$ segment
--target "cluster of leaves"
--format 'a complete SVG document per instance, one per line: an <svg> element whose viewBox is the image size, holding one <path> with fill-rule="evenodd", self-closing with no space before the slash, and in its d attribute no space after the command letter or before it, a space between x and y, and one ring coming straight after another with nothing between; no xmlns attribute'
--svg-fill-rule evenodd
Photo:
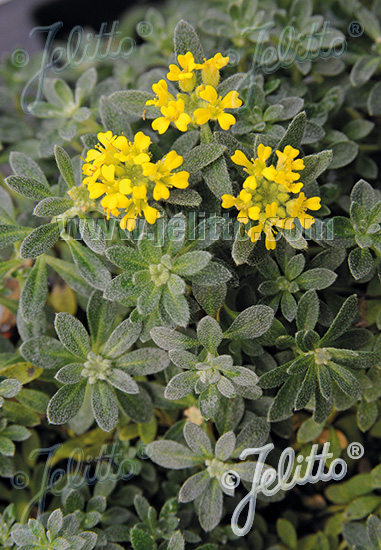
<svg viewBox="0 0 381 550"><path fill-rule="evenodd" d="M1 338L0 345L0 497L4 510L0 519L0 549L91 550L218 550L255 548L259 550L371 550L381 547L380 450L381 428L381 196L377 183L380 153L381 88L377 79L381 62L380 1L369 5L341 0L313 4L313 0L206 2L168 0L160 10L140 7L130 11L121 25L122 35L139 34L139 21L152 27L128 58L81 63L44 82L43 98L26 117L19 105L29 101L22 92L42 63L38 55L22 71L5 58L0 64L0 259ZM181 168L190 174L188 188L172 190L168 201L155 205L161 216L154 226L137 223L134 231L121 230L116 219L105 220L103 211L82 182L82 159L96 146L98 131L132 138L140 130L151 137L150 153L155 162L172 150L183 157ZM322 205L310 230L279 228L275 251L267 251L262 241L253 244L233 214L220 211L223 194L238 195L246 175L230 158L237 150L254 159L260 144L273 148L269 163L276 163L275 150L296 147L305 166L300 173L306 197L320 197ZM182 133L172 126L161 136L152 131L150 122L158 115L158 108L145 104L154 98L151 85L166 78L169 64L189 51L199 63L221 51L229 60L217 89L221 97L237 89L243 106L233 111L236 121L227 132L212 123ZM341 483L318 484L269 497L259 494L254 528L243 539L234 535L229 524L234 509L250 488L257 463L239 458L243 450L274 443L267 467L276 467L281 450L292 445L298 460L308 456L313 445L330 442L333 458L346 458L349 477ZM361 462L349 459L344 449L353 441L362 442L366 455ZM358 38L346 34L350 21L359 21L364 31ZM284 58L285 28L292 29L288 58ZM76 451L77 472L63 467ZM46 468L59 466L57 481L46 476ZM79 470L84 460L96 469L94 475ZM333 57L332 43L348 52ZM325 34L327 20L336 22ZM120 472L111 479L111 465ZM310 40L311 32L324 38ZM236 486L233 473L243 482Z"/></svg>

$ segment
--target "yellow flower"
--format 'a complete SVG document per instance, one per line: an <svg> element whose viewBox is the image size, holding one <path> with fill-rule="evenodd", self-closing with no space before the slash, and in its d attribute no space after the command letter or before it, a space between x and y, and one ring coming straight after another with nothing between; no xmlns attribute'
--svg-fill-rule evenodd
<svg viewBox="0 0 381 550"><path fill-rule="evenodd" d="M173 122L178 129L184 133L187 129L188 125L191 121L190 116L184 112L185 105L183 99L179 99L176 101L170 101L167 106L161 106L161 113L163 116L155 119L152 123L152 128L160 134L162 134L166 132L171 122Z"/></svg>
<svg viewBox="0 0 381 550"><path fill-rule="evenodd" d="M130 231L134 229L136 218L144 216L148 223L153 224L160 216L160 212L149 204L150 200L169 199L169 190L175 187L182 189L187 188L189 175L186 171L171 173L182 164L184 159L173 150L155 164L151 162L151 156L149 149L151 139L142 132L138 132L131 143L125 136L114 136L108 132L101 135L101 143L91 154L86 157L86 163L83 168L83 172L87 177L82 181L88 189L90 199L96 199L102 197L100 203L108 218L112 215L117 217L122 213L121 227Z"/></svg>
<svg viewBox="0 0 381 550"><path fill-rule="evenodd" d="M227 65L229 61L229 57L223 57L221 53L217 53L213 58L208 59L204 59L204 62L202 66L202 80L205 85L210 85L215 87L218 85L220 77L219 72L220 69Z"/></svg>
<svg viewBox="0 0 381 550"><path fill-rule="evenodd" d="M277 237L280 230L294 228L294 219L298 218L303 228L309 228L315 220L312 215L306 214L307 209L320 210L320 198L316 197L306 199L304 193L299 193L303 184L297 181L301 175L296 171L304 169L303 159L296 159L300 151L287 145L283 152L276 151L278 159L276 167L272 165L267 166L266 162L271 154L271 148L260 144L257 149L257 158L249 160L242 151L236 150L231 158L236 165L243 166L244 171L250 175L244 181L242 190L237 198L227 195L222 196L222 208L236 207L239 212L236 218L246 226L250 221L259 222L248 228L247 233L254 243L261 237L262 231L265 235L265 245L268 250L275 249Z"/></svg>
<svg viewBox="0 0 381 550"><path fill-rule="evenodd" d="M196 119L196 124L201 125L205 124L210 120L217 120L222 129L227 130L236 122L235 117L231 114L223 112L226 109L238 108L242 105L242 101L239 99L237 91L231 91L223 98L217 94L217 92L213 86L207 85L205 88L200 90L199 95L202 99L206 101L209 105L199 108L194 111L194 115Z"/></svg>
<svg viewBox="0 0 381 550"><path fill-rule="evenodd" d="M319 210L321 207L321 201L320 197L314 197L306 199L305 193L301 192L297 199L290 201L287 205L287 210L293 219L298 218L301 224L305 229L309 229L314 222L315 224L315 218L309 214L306 214L307 209L312 210ZM293 222L291 226L293 228Z"/></svg>
<svg viewBox="0 0 381 550"><path fill-rule="evenodd" d="M185 171L181 171L173 174L171 172L180 166L184 159L174 151L170 151L166 156L155 164L153 163L148 163L144 165L143 170L144 175L149 177L155 184L153 191L153 197L155 200L168 199L170 195L169 189L175 187L181 189L185 189L189 184L189 173Z"/></svg>
<svg viewBox="0 0 381 550"><path fill-rule="evenodd" d="M257 151L257 159L253 159L249 160L242 151L236 150L234 154L231 158L235 164L240 165L244 167L244 171L248 173L249 177L245 179L243 186L245 188L249 188L253 190L257 188L257 183L256 178L260 177L264 168L266 168L266 161L271 153L271 147L266 147L262 144L259 144Z"/></svg>
<svg viewBox="0 0 381 550"><path fill-rule="evenodd" d="M270 181L275 181L275 182L285 186L287 190L297 194L303 186L303 182L297 182L301 175L293 170L304 170L304 163L302 159L293 160L299 154L298 150L288 145L285 147L283 152L277 150L276 153L278 159L276 167L270 166L263 171L263 175Z"/></svg>
<svg viewBox="0 0 381 550"><path fill-rule="evenodd" d="M184 55L179 55L177 59L178 63L180 67L172 63L169 67L169 71L167 75L168 80L180 82L179 83L180 88L184 91L189 92L193 90L196 83L196 75L193 70L202 68L202 64L196 64L194 58L193 54L190 52L188 52Z"/></svg>
<svg viewBox="0 0 381 550"><path fill-rule="evenodd" d="M147 100L146 105L153 105L157 107L161 107L167 105L169 101L173 101L176 99L168 91L168 86L167 82L162 78L160 81L152 85L153 92L155 93L157 97L151 100Z"/></svg>

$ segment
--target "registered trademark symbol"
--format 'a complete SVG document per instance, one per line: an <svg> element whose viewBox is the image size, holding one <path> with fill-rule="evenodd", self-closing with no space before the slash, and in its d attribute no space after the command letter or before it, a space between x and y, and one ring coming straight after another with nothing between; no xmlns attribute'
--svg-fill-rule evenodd
<svg viewBox="0 0 381 550"><path fill-rule="evenodd" d="M364 33L364 29L360 22L356 20L355 20L350 23L349 23L347 28L348 32L348 34L352 37L359 37Z"/></svg>
<svg viewBox="0 0 381 550"><path fill-rule="evenodd" d="M347 453L349 457L349 458L354 459L356 460L361 458L364 454L364 449L363 445L357 442L354 442L347 446Z"/></svg>

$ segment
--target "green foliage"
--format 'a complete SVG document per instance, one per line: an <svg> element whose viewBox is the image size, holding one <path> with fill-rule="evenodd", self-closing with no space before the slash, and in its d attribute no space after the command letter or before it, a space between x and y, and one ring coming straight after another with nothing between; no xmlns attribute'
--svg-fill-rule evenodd
<svg viewBox="0 0 381 550"><path fill-rule="evenodd" d="M20 69L6 54L0 63L0 466L0 550L248 550L375 550L381 548L380 446L381 432L381 197L379 186L381 91L380 2L237 1L165 1L158 9L141 5L129 9L120 25L123 36L141 37L128 59L110 56L65 67L65 49L58 78L46 75L42 100L30 104L26 115L23 90L41 68L41 53ZM187 189L171 188L169 199L152 201L160 216L153 225L139 217L133 230L122 229L112 206L106 216L98 192L89 192L82 171L88 151L97 147L99 135L106 132L133 140L138 131L150 136L152 163L175 150L183 162L174 172L185 170L190 174ZM306 198L319 197L322 204L311 227L273 225L276 250L266 250L263 240L251 242L234 209L221 209L223 195L243 196L247 170L230 159L237 150L256 160L260 143L273 149L266 165L275 164L286 145L297 149L305 167L299 172ZM226 111L237 121L226 131L214 119L200 126L192 122L185 133L172 125L163 135L151 130L152 120L164 114L159 106L145 104L155 97L151 85L164 79L170 93L176 95L176 83L167 79L168 66L189 51L199 64L219 53L230 58L215 85L219 98L237 90L242 106ZM254 526L244 538L234 536L230 524L234 509L250 489L257 463L240 456L243 451L274 443L265 471L271 473L284 449L290 445L300 461L328 440L334 459L341 457L348 463L348 476L340 482L307 484L271 497L259 493ZM366 452L362 460L351 459L346 449L351 442L361 442ZM364 32L357 37L349 32L358 21ZM51 466L57 479L45 475ZM204 82L197 72L197 87Z"/></svg>

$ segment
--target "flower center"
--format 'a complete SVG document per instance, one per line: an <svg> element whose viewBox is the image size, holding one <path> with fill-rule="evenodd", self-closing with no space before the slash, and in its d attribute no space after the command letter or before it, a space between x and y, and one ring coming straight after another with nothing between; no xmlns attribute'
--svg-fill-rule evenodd
<svg viewBox="0 0 381 550"><path fill-rule="evenodd" d="M88 360L84 363L84 367L81 373L82 377L88 378L88 382L91 384L95 384L97 380L106 380L110 375L112 371L111 366L111 361L103 358L103 357L92 352L90 352L87 357Z"/></svg>
<svg viewBox="0 0 381 550"><path fill-rule="evenodd" d="M330 353L328 352L326 348L318 348L314 351L315 363L315 364L320 365L327 365L329 361L330 361L332 357Z"/></svg>

